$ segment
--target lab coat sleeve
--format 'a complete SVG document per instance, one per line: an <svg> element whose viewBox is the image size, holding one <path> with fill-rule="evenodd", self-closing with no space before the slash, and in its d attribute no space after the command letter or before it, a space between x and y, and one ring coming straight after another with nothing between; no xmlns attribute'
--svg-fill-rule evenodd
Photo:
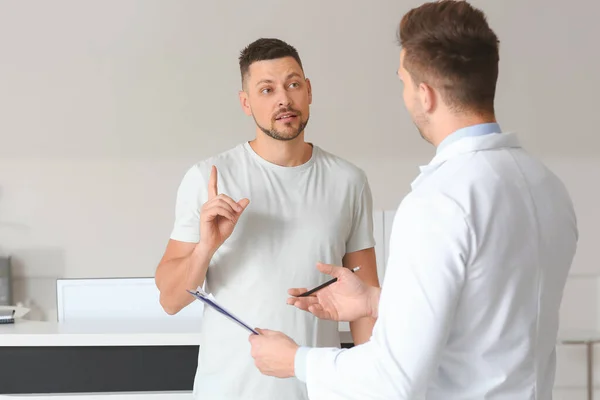
<svg viewBox="0 0 600 400"><path fill-rule="evenodd" d="M296 378L302 382L306 383L306 363L308 352L310 349L310 347L302 346L297 349L294 361L294 370Z"/></svg>
<svg viewBox="0 0 600 400"><path fill-rule="evenodd" d="M316 348L308 350L306 362L306 380L309 398L313 400L357 399L418 399L424 396L428 381L436 371L440 356L448 337L454 314L465 278L466 265L473 242L467 221L460 207L450 199L440 195L419 198L411 194L401 204L395 217L390 240L390 254L380 298L378 318L370 342L348 349Z"/></svg>

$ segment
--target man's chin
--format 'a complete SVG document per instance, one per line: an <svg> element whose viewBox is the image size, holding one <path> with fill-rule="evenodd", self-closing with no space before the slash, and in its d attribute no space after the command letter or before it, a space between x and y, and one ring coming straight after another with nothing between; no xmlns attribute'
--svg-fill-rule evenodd
<svg viewBox="0 0 600 400"><path fill-rule="evenodd" d="M291 134L279 134L274 138L276 139L284 141L292 141L300 137L300 133L295 133Z"/></svg>
<svg viewBox="0 0 600 400"><path fill-rule="evenodd" d="M303 132L306 126L308 121L303 123L299 121L290 123L283 124L279 124L274 121L272 121L270 131L262 127L257 123L257 126L267 135L272 138L276 140L285 141L292 141L298 138ZM278 124L281 129L276 129Z"/></svg>
<svg viewBox="0 0 600 400"><path fill-rule="evenodd" d="M290 128L283 131L277 130L272 129L271 132L270 136L276 139L284 141L290 141L295 139L299 137L302 132L299 131L299 127L295 126L297 127L288 127Z"/></svg>

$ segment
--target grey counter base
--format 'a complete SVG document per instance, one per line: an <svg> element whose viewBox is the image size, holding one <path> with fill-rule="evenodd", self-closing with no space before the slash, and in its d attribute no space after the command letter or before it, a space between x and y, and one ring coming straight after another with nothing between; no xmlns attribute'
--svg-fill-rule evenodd
<svg viewBox="0 0 600 400"><path fill-rule="evenodd" d="M0 347L0 394L26 394L135 392L191 391L197 366L198 346L53 346L49 347ZM342 344L343 348L350 348L353 344Z"/></svg>
<svg viewBox="0 0 600 400"><path fill-rule="evenodd" d="M86 347L75 346L73 347L0 347L0 394L35 394L58 393L171 391L192 390L198 355L198 346L108 346Z"/></svg>

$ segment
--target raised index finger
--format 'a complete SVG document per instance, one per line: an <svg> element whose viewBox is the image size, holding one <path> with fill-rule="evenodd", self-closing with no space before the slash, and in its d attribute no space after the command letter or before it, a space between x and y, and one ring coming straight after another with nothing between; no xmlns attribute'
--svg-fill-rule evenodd
<svg viewBox="0 0 600 400"><path fill-rule="evenodd" d="M214 198L218 195L217 182L217 170L215 166L213 165L211 169L210 178L209 176L208 193L208 199L210 200Z"/></svg>

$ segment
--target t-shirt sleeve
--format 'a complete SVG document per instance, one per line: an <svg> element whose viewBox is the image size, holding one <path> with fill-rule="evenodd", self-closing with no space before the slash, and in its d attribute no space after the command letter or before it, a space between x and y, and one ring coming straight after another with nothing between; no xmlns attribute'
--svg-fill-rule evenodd
<svg viewBox="0 0 600 400"><path fill-rule="evenodd" d="M200 210L207 198L207 191L204 179L197 165L195 165L186 172L178 188L175 211L175 220L173 229L171 233L170 238L177 241L197 243L200 237Z"/></svg>
<svg viewBox="0 0 600 400"><path fill-rule="evenodd" d="M370 248L375 246L375 242L373 230L373 204L372 195L368 181L365 175L362 186L354 204L354 210L351 231L346 243L346 253L349 253Z"/></svg>

